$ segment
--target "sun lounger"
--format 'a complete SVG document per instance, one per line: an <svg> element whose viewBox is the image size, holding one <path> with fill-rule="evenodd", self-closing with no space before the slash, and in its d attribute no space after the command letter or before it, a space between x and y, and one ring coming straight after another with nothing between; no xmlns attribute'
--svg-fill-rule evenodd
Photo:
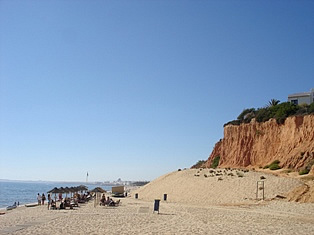
<svg viewBox="0 0 314 235"><path fill-rule="evenodd" d="M107 205L110 206L119 206L121 201L119 200L115 202L113 201L112 201Z"/></svg>
<svg viewBox="0 0 314 235"><path fill-rule="evenodd" d="M105 202L100 202L100 206L108 206L109 205L109 201L103 201Z"/></svg>
<svg viewBox="0 0 314 235"><path fill-rule="evenodd" d="M78 207L78 202L74 200L71 200L70 205L74 207Z"/></svg>
<svg viewBox="0 0 314 235"><path fill-rule="evenodd" d="M120 200L116 201L116 202L112 200L113 201L108 201L100 202L100 206L117 206L121 205L121 201Z"/></svg>
<svg viewBox="0 0 314 235"><path fill-rule="evenodd" d="M15 205L11 205L13 206L7 206L6 209L8 210L12 210L18 207Z"/></svg>
<svg viewBox="0 0 314 235"><path fill-rule="evenodd" d="M34 207L38 206L38 203L34 203L30 204L25 204L25 207Z"/></svg>

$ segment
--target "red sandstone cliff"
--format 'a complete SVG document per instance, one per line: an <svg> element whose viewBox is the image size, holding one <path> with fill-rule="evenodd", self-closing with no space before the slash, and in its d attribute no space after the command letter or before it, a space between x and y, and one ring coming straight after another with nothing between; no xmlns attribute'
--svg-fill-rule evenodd
<svg viewBox="0 0 314 235"><path fill-rule="evenodd" d="M219 167L263 167L269 164L275 160L279 160L281 167L286 168L299 169L314 161L314 115L305 115L307 116L290 117L286 119L285 123L280 125L273 119L263 123L259 123L254 121L248 124L241 124L240 126L230 125L224 127L224 138L217 143L208 159L204 165L206 167L210 167L212 161L216 156L220 156Z"/></svg>

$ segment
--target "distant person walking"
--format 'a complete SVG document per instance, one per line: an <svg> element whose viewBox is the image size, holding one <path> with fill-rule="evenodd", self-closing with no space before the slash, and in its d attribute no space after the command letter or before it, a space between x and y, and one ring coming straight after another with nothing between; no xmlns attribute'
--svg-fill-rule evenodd
<svg viewBox="0 0 314 235"><path fill-rule="evenodd" d="M44 205L46 198L44 192L42 195L42 205Z"/></svg>
<svg viewBox="0 0 314 235"><path fill-rule="evenodd" d="M38 202L38 205L41 205L41 202L42 198L38 192L37 198Z"/></svg>

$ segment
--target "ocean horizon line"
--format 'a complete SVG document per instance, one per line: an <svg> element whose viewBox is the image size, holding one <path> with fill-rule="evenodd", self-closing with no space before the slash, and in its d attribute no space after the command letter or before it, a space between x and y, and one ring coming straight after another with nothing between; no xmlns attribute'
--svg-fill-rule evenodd
<svg viewBox="0 0 314 235"><path fill-rule="evenodd" d="M31 183L62 183L79 184L95 184L112 185L116 185L113 183L107 183L96 181L87 182L79 181L62 181L44 180L20 180L4 179L0 179L0 182L14 182Z"/></svg>

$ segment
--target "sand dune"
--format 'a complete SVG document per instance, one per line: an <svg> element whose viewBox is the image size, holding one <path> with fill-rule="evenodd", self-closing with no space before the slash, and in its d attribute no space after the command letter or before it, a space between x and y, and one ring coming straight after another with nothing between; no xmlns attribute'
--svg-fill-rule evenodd
<svg viewBox="0 0 314 235"><path fill-rule="evenodd" d="M299 186L303 185L301 181L297 179L282 177L277 176L263 172L252 172L254 171L244 172L239 170L211 169L186 169L188 170L177 171L164 175L151 182L151 183L135 191L141 199L149 201L156 199L163 199L163 195L167 193L167 200L170 202L177 202L198 205L215 205L228 204L251 203L256 201L257 181L264 181L264 195L266 200L272 199L279 195L285 196L293 189ZM259 198L262 198L262 192L258 190ZM266 179L261 180L262 175Z"/></svg>

